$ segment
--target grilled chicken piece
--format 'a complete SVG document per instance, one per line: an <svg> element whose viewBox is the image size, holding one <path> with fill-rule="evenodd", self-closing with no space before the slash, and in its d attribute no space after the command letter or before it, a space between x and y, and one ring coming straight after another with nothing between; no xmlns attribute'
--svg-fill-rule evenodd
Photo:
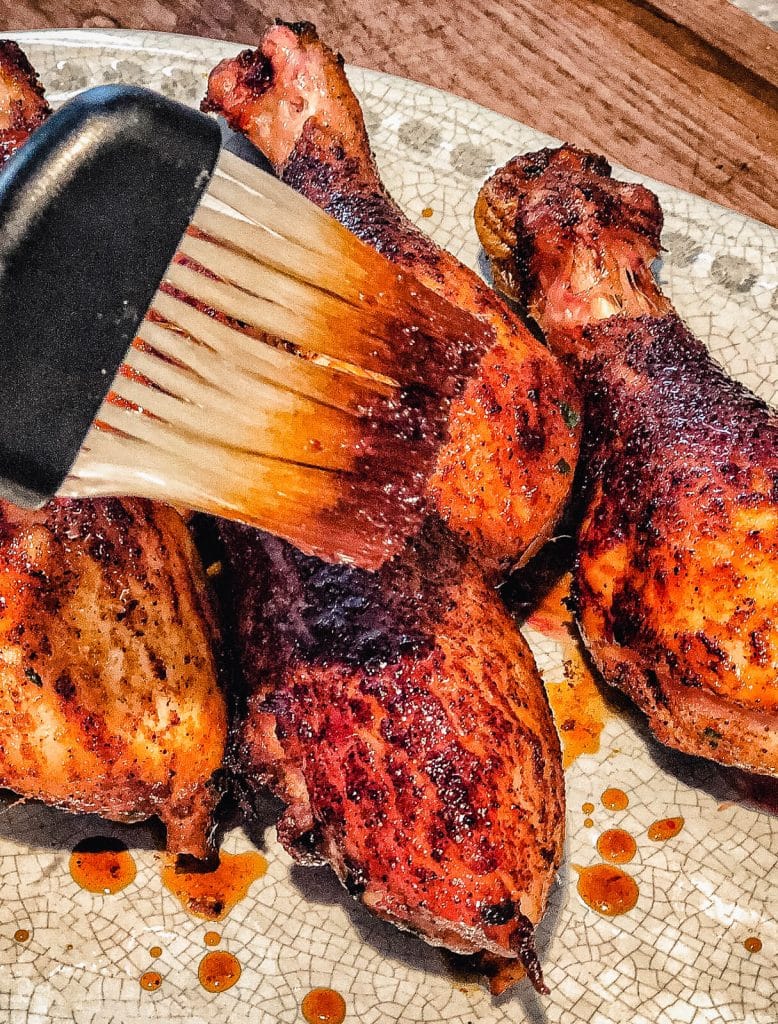
<svg viewBox="0 0 778 1024"><path fill-rule="evenodd" d="M430 489L433 504L452 529L464 539L485 569L493 573L529 556L549 536L566 502L579 449L578 398L565 371L481 280L412 225L383 188L371 153L360 107L346 79L342 60L319 41L311 24L276 25L265 34L258 48L221 63L211 74L203 109L220 113L267 155L282 178L435 292L491 324L497 340L451 412L449 442L442 447Z"/></svg>
<svg viewBox="0 0 778 1024"><path fill-rule="evenodd" d="M0 786L63 808L125 821L158 815L167 827L168 849L205 857L226 740L226 705L218 684L214 650L215 635L201 565L184 523L174 510L142 501L54 501L38 512L24 511L0 502ZM0 43L0 159L7 157L50 112L34 72L15 43Z"/></svg>
<svg viewBox="0 0 778 1024"><path fill-rule="evenodd" d="M228 574L225 591L232 596L240 665L248 690L247 710L235 738L230 764L252 795L269 786L287 805L278 829L281 843L302 864L330 863L347 890L379 916L457 952L484 952L522 961L535 985L543 985L532 938L563 850L564 801L560 749L545 694L529 650L496 596L458 544L432 524L396 559L374 574L305 557L288 545L239 525L221 526Z"/></svg>
<svg viewBox="0 0 778 1024"><path fill-rule="evenodd" d="M31 132L42 123L51 112L36 74L23 52L15 42L8 40L0 41L0 165L27 139Z"/></svg>
<svg viewBox="0 0 778 1024"><path fill-rule="evenodd" d="M221 768L226 738L226 706L219 688L213 650L214 634L202 572L187 528L175 510L140 500L54 501L39 512L22 511L6 503L0 509L0 784L19 794L76 812L94 812L110 819L135 822L157 814L167 827L168 849L205 857L211 816L218 794L213 777Z"/></svg>
<svg viewBox="0 0 778 1024"><path fill-rule="evenodd" d="M656 197L643 187L612 181L606 160L565 146L513 159L484 186L475 209L478 232L503 290L527 303L553 348L573 364L585 399L585 516L580 527L576 578L579 623L585 642L606 679L629 694L646 714L657 739L677 749L766 775L778 775L778 416L759 399L724 374L701 342L692 337L656 286L649 265L658 252L662 217Z"/></svg>

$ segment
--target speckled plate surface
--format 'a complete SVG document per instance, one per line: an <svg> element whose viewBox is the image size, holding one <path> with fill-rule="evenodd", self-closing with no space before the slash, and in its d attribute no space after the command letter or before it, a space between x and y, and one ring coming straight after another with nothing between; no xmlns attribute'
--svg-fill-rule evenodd
<svg viewBox="0 0 778 1024"><path fill-rule="evenodd" d="M159 881L158 832L147 826L121 828L7 799L0 808L0 1020L14 1024L133 1024L144 1021L234 1024L300 1020L300 1000L312 986L332 986L346 997L349 1020L460 1024L525 1020L550 1024L777 1024L778 1013L778 817L743 804L714 766L669 754L651 741L636 716L625 712L607 721L598 754L581 756L568 770L568 850L539 939L551 995L541 1000L524 983L499 1000L453 976L443 955L373 919L348 899L327 872L294 868L268 828L265 838L270 869L220 926L223 947L237 956L243 975L230 991L209 995L196 981L206 923L190 918ZM387 186L411 216L469 265L479 268L479 251L470 216L477 190L486 173L516 152L548 143L539 133L455 97L404 81L353 68L349 76L363 102L370 134ZM654 185L666 214L661 280L690 324L730 370L770 401L778 398L778 234L764 226L665 186ZM148 85L185 101L198 102L214 62L237 51L234 45L176 36L98 31L19 34L54 103L88 85L117 81ZM604 829L621 825L638 839L638 853L629 868L641 891L634 911L613 919L603 918L582 904L569 865L596 863L595 839ZM135 883L114 897L80 891L68 872L68 856L76 840L95 834L115 834L129 843L139 867ZM562 653L553 641L529 632L545 678L562 679ZM669 815L683 815L686 827L673 841L658 845L645 837L650 822ZM598 799L606 786L619 786L631 797L627 811L607 812ZM164 978L157 992L142 991L138 978L153 965ZM248 838L237 828L227 831L223 845L230 852L251 847ZM594 828L583 829L582 803L595 803ZM747 936L760 936L762 951L749 954L742 945ZM12 939L17 927L32 932L25 944ZM156 944L164 951L152 965L148 950Z"/></svg>

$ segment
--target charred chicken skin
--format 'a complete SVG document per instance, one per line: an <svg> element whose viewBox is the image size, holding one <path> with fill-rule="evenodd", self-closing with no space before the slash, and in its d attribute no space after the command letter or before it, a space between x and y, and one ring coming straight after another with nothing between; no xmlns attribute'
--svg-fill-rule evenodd
<svg viewBox="0 0 778 1024"><path fill-rule="evenodd" d="M408 221L382 185L371 152L360 107L345 77L342 59L320 42L312 25L276 25L265 34L259 47L222 62L211 74L204 109L219 112L265 154L283 179L428 287L490 324L497 338L462 396L452 405L448 443L441 448L429 495L442 518L466 542L483 567L492 573L528 556L548 537L566 502L578 451L578 397L562 367L482 281Z"/></svg>
<svg viewBox="0 0 778 1024"><path fill-rule="evenodd" d="M93 812L114 820L137 821L157 814L166 826L168 849L205 857L212 813L219 793L213 778L221 768L226 738L226 707L217 682L212 629L203 575L186 526L174 510L142 501L55 501L39 512L22 511L6 504L0 510L0 784L18 793L71 811Z"/></svg>
<svg viewBox="0 0 778 1024"><path fill-rule="evenodd" d="M347 890L378 915L434 944L465 953L483 952L522 963L536 986L543 985L532 938L562 853L564 810L560 749L544 690L529 650L492 589L446 530L429 523L403 554L374 574L327 564L247 528L224 523L221 529L229 571L226 590L233 596L239 663L248 689L247 708L234 738L232 768L252 795L269 786L287 805L278 830L283 845L302 864L330 863Z"/></svg>
<svg viewBox="0 0 778 1024"><path fill-rule="evenodd" d="M483 186L476 209L476 224L500 288L526 303L546 333L551 346L573 366L585 399L585 515L580 527L576 576L578 617L583 638L606 680L624 690L642 708L657 739L680 750L766 775L778 775L778 416L759 399L728 377L677 317L650 274L650 263L658 252L662 217L656 197L643 187L615 182L604 159L567 147L514 158Z"/></svg>
<svg viewBox="0 0 778 1024"><path fill-rule="evenodd" d="M93 812L114 820L141 820L157 814L166 826L169 850L206 856L227 732L225 701L218 684L214 650L215 634L201 565L182 518L172 509L142 501L57 501L34 513L0 502L0 786L72 811ZM7 157L45 117L49 110L34 72L15 43L0 43L0 154Z"/></svg>
<svg viewBox="0 0 778 1024"><path fill-rule="evenodd" d="M37 75L19 46L14 41L0 40L0 165L28 138L30 133L42 123L51 112Z"/></svg>

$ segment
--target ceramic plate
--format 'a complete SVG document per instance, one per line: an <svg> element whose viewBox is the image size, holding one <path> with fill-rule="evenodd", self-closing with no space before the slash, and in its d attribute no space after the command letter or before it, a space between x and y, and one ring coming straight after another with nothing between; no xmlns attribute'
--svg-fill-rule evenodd
<svg viewBox="0 0 778 1024"><path fill-rule="evenodd" d="M314 986L330 986L344 995L349 1021L458 1024L525 1020L550 1024L654 1024L658 1022L772 1024L778 1022L778 817L743 801L715 766L671 754L652 742L636 715L624 710L608 716L597 751L578 757L568 770L568 850L539 939L551 995L541 1000L523 983L498 1000L453 970L443 954L377 921L348 899L328 872L294 868L268 826L265 838L269 869L220 925L221 947L236 956L243 974L227 992L207 993L197 981L206 923L190 917L160 882L159 833L152 826L118 827L7 798L0 814L0 1019L15 1024L104 1024L299 1021L301 998ZM412 218L469 265L482 269L471 213L479 185L491 170L516 152L548 144L546 136L468 102L417 84L354 68L349 75L364 106L369 131L386 184ZM769 401L778 397L778 236L773 230L666 186L649 183L659 193L666 219L661 279L679 309L727 367ZM144 84L190 103L200 101L209 69L237 46L178 36L98 31L33 33L18 36L54 102L85 86L116 81ZM620 917L604 918L581 902L572 865L587 866L600 860L594 844L605 828L623 827L637 839L637 856L626 868L640 887L636 908ZM85 835L119 835L131 848L138 870L134 883L114 896L95 895L77 887L68 870L70 850ZM547 682L564 680L563 648L536 628L527 632ZM647 837L651 822L670 816L684 817L683 831L664 843ZM623 811L606 811L599 797L609 785L627 792L630 805ZM227 830L223 846L234 853L252 846L237 826ZM138 979L152 967L163 977L158 991L143 991ZM593 827L584 828L586 802L594 804ZM744 940L759 937L762 951L748 953ZM13 940L20 927L31 932L26 942ZM148 952L155 945L163 951L155 961Z"/></svg>

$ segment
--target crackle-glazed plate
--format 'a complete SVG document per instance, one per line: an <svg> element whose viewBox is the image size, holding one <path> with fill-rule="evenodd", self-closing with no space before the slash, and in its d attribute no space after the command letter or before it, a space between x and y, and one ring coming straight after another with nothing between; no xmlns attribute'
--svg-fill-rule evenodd
<svg viewBox="0 0 778 1024"><path fill-rule="evenodd" d="M567 771L568 851L538 940L551 995L540 1000L525 982L498 1000L454 973L444 955L372 918L349 900L328 872L294 868L268 826L265 837L269 869L219 927L222 947L236 956L243 972L229 991L208 994L196 980L206 923L189 916L160 882L159 831L150 826L121 827L6 799L0 806L0 1023L135 1024L152 1020L168 1024L264 1024L299 1021L301 997L314 986L331 986L346 998L348 1021L441 1024L545 1022L549 1024L776 1024L778 1020L778 817L745 803L715 766L670 754L652 741L636 715L623 711L608 717L597 753L580 756ZM465 262L483 271L471 215L477 189L488 172L516 152L548 144L546 136L463 100L417 84L354 68L349 77L364 105L368 128L386 184L410 216ZM666 219L661 279L683 316L730 370L770 402L778 399L778 233L671 187L649 183L659 193ZM114 31L17 34L54 103L89 85L118 81L143 84L190 103L200 101L209 69L238 46L187 37ZM627 868L640 887L636 909L617 918L602 917L581 902L572 865L595 864L597 836L617 825L637 838L638 854ZM128 844L139 867L135 883L112 897L78 889L67 868L71 849L85 835L117 835ZM563 680L563 652L553 638L527 631L547 682ZM686 826L673 840L655 844L645 834L653 820L681 814ZM621 812L606 811L599 798L608 785L625 790L631 803ZM235 852L252 846L237 826L226 831L224 849ZM138 978L153 966L163 978L158 991L143 991ZM593 827L584 828L583 803L594 803ZM761 939L762 951L750 954L742 943L751 936ZM13 940L19 927L31 933L25 943ZM161 946L163 955L152 962L148 949Z"/></svg>

